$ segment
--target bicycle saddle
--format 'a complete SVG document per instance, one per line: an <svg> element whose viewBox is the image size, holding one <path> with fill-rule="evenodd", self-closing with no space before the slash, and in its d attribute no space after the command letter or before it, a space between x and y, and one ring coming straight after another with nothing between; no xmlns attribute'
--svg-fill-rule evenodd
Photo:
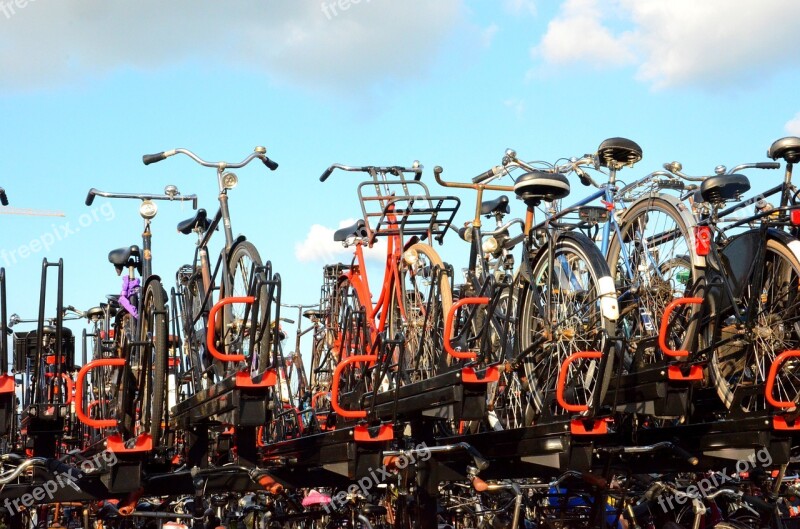
<svg viewBox="0 0 800 529"><path fill-rule="evenodd" d="M490 215L498 213L505 214L510 213L509 200L506 195L502 195L496 199L482 202L481 205L481 215Z"/></svg>
<svg viewBox="0 0 800 529"><path fill-rule="evenodd" d="M115 267L119 275L121 273L123 268L129 266L136 266L140 274L142 266L140 258L140 253L138 245L131 245L133 246L113 250L109 253L108 258L109 260Z"/></svg>
<svg viewBox="0 0 800 529"><path fill-rule="evenodd" d="M338 230L334 233L334 241L339 242L346 241L348 238L353 237L365 238L368 234L365 228L366 224L364 220L359 219L354 225L342 228Z"/></svg>
<svg viewBox="0 0 800 529"><path fill-rule="evenodd" d="M178 223L177 227L177 231L187 235L199 228L201 232L206 232L211 224L207 217L207 211L202 208L197 210L196 214L191 218L185 220Z"/></svg>
<svg viewBox="0 0 800 529"><path fill-rule="evenodd" d="M94 307L85 312L87 320L92 321L96 321L100 319L104 316L104 310L100 307Z"/></svg>
<svg viewBox="0 0 800 529"><path fill-rule="evenodd" d="M308 319L312 320L316 319L320 319L324 312L316 309L310 309L303 312L303 316Z"/></svg>
<svg viewBox="0 0 800 529"><path fill-rule="evenodd" d="M642 159L643 154L642 149L638 144L631 140L619 137L615 137L604 140L600 145L597 153L599 157L601 166L607 167L613 169L619 169L625 165L632 166Z"/></svg>
<svg viewBox="0 0 800 529"><path fill-rule="evenodd" d="M795 163L800 162L800 138L796 137L784 137L774 142L767 151L767 156L774 160L783 159L788 163Z"/></svg>
<svg viewBox="0 0 800 529"><path fill-rule="evenodd" d="M378 505L368 504L364 504L360 509L360 513L365 516L383 516L387 514L387 511L385 507Z"/></svg>
<svg viewBox="0 0 800 529"><path fill-rule="evenodd" d="M720 175L708 177L704 179L700 186L700 194L705 201L713 203L719 203L736 199L743 193L750 189L750 182L746 176L738 174L732 174L730 175Z"/></svg>
<svg viewBox="0 0 800 529"><path fill-rule="evenodd" d="M535 171L524 174L517 179L514 185L514 191L518 198L524 201L527 205L536 204L542 200L551 201L566 197L570 192L570 185L568 179L562 174Z"/></svg>

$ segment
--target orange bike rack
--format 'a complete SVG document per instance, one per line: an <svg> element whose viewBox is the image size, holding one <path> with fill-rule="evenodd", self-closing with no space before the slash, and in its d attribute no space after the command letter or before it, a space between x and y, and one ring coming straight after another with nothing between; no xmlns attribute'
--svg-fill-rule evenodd
<svg viewBox="0 0 800 529"><path fill-rule="evenodd" d="M480 378L475 369L471 367L466 367L462 368L461 377L463 383L468 384L486 384L499 381L500 376L500 372L497 366L488 366L484 374L484 378Z"/></svg>
<svg viewBox="0 0 800 529"><path fill-rule="evenodd" d="M14 393L16 389L16 384L13 375L4 374L0 375L0 376L0 394L7 393Z"/></svg>
<svg viewBox="0 0 800 529"><path fill-rule="evenodd" d="M594 360L602 358L602 352L578 352L571 355L565 359L561 366L558 378L556 390L556 396L558 404L567 411L580 413L589 410L588 405L578 404L571 404L565 401L564 396L564 387L566 383L566 379L568 367L573 361L581 359L592 359Z"/></svg>
<svg viewBox="0 0 800 529"><path fill-rule="evenodd" d="M216 316L218 311L226 305L237 303L253 304L256 299L252 296L244 297L231 297L225 298L217 302L211 309L209 313L209 322L207 332L207 346L210 353L219 360L230 362L238 362L246 360L245 356L241 354L230 355L222 353L216 348L215 341Z"/></svg>
<svg viewBox="0 0 800 529"><path fill-rule="evenodd" d="M361 419L366 418L367 414L366 410L346 410L340 407L338 400L339 398L339 388L341 373L346 366L353 363L362 362L368 362L373 363L378 360L378 355L354 355L339 362L334 370L331 391L331 404L335 412L340 416L344 418L357 419Z"/></svg>
<svg viewBox="0 0 800 529"><path fill-rule="evenodd" d="M64 404L69 405L73 402L73 395L74 385L72 379L65 373L61 373L61 378L65 381L67 396L66 400ZM51 378L55 377L55 373L45 373L45 376Z"/></svg>
<svg viewBox="0 0 800 529"><path fill-rule="evenodd" d="M75 389L76 413L79 420L84 424L91 427L97 428L116 427L118 422L114 419L92 419L84 413L83 406L83 402L85 379L88 372L98 367L120 367L126 365L126 360L122 358L110 358L108 359L98 359L90 362L81 368L76 378Z"/></svg>
<svg viewBox="0 0 800 529"><path fill-rule="evenodd" d="M800 350L787 350L776 357L770 368L766 382L765 395L767 402L774 407L779 408L790 408L797 407L799 404L792 401L780 401L774 398L773 392L778 369L787 359L800 357Z"/></svg>
<svg viewBox="0 0 800 529"><path fill-rule="evenodd" d="M668 304L662 316L659 333L659 345L662 351L665 355L680 358L689 356L690 352L686 350L673 350L668 347L666 343L666 336L669 325L669 319L674 309L681 305L694 304L702 304L704 299L695 297L689 298L679 298L674 300Z"/></svg>
<svg viewBox="0 0 800 529"><path fill-rule="evenodd" d="M453 323L454 316L461 307L467 305L487 305L492 301L487 297L473 297L462 299L452 305L445 320L444 329L444 347L448 354L456 359L467 360L476 360L477 354L473 352L460 352L454 350L450 342L450 337L452 333Z"/></svg>

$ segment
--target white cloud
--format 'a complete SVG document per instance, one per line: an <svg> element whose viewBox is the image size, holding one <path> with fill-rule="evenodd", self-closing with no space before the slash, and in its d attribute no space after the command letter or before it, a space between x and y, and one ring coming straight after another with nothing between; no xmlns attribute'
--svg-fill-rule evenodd
<svg viewBox="0 0 800 529"><path fill-rule="evenodd" d="M346 219L341 221L338 228L330 228L317 224L311 226L308 233L303 241L295 243L295 258L301 262L316 262L320 264L328 264L338 262L350 262L354 254L354 248L345 248L341 242L334 242L333 236L336 229L341 228L355 224L355 219ZM371 248L364 248L365 259L375 261L384 261L386 253L386 242L382 239L378 239L377 243Z"/></svg>
<svg viewBox="0 0 800 529"><path fill-rule="evenodd" d="M492 45L491 44L499 28L496 24L492 24L484 29L481 33L481 41L484 47L488 47Z"/></svg>
<svg viewBox="0 0 800 529"><path fill-rule="evenodd" d="M598 68L624 65L634 61L634 56L622 37L615 37L608 28L602 24L604 11L596 0L567 0L562 6L560 14L549 23L546 33L537 47L532 50L533 54L542 56L546 62L555 64L586 63Z"/></svg>
<svg viewBox="0 0 800 529"><path fill-rule="evenodd" d="M463 0L402 0L363 0L307 2L274 0L243 0L233 3L204 0L141 0L137 2L99 2L92 0L73 0L66 2L39 0L16 12L11 17L0 16L0 45L4 51L0 58L0 88L26 89L59 85L109 73L126 67L145 71L168 68L176 64L195 63L222 71L232 68L255 69L278 79L320 89L363 86L365 80L377 82L425 74L426 66L432 63L439 47L461 18Z"/></svg>
<svg viewBox="0 0 800 529"><path fill-rule="evenodd" d="M785 124L785 129L788 134L795 136L800 136L800 111L794 117Z"/></svg>
<svg viewBox="0 0 800 529"><path fill-rule="evenodd" d="M536 2L533 0L505 0L504 4L506 9L512 13L517 15L522 14L536 15Z"/></svg>
<svg viewBox="0 0 800 529"><path fill-rule="evenodd" d="M573 63L586 62L606 67L618 67L634 63L637 67L636 78L657 88L691 85L719 88L732 87L754 82L779 70L800 65L800 35L795 26L800 14L800 2L787 2L783 0L765 0L732 4L729 0L671 0L567 0L539 43L533 50L550 65L568 65Z"/></svg>
<svg viewBox="0 0 800 529"><path fill-rule="evenodd" d="M526 103L524 99L515 98L511 98L503 101L504 106L512 110L515 116L519 119L523 118L526 108Z"/></svg>

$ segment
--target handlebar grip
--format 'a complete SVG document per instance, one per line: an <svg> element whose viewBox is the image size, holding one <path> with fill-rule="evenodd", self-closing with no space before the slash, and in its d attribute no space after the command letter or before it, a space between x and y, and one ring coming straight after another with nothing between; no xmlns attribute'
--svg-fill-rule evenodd
<svg viewBox="0 0 800 529"><path fill-rule="evenodd" d="M334 169L333 167L329 167L320 177L320 182L325 182L332 173Z"/></svg>
<svg viewBox="0 0 800 529"><path fill-rule="evenodd" d="M56 474L65 474L69 476L73 479L79 479L83 477L83 472L79 469L66 464L62 462L57 459L49 459L46 465L49 472Z"/></svg>
<svg viewBox="0 0 800 529"><path fill-rule="evenodd" d="M682 448L678 446L673 444L672 447L673 452L680 457L686 460L690 465L695 466L698 464L699 460L696 456L694 456Z"/></svg>
<svg viewBox="0 0 800 529"><path fill-rule="evenodd" d="M760 162L755 164L755 167L761 169L779 169L780 167L780 163L776 162Z"/></svg>
<svg viewBox="0 0 800 529"><path fill-rule="evenodd" d="M276 162L265 156L262 160L265 165L272 171L274 171L280 166Z"/></svg>
<svg viewBox="0 0 800 529"><path fill-rule="evenodd" d="M167 156L165 152L160 152L160 153L145 155L144 154L142 158L144 165L148 165L164 160Z"/></svg>
<svg viewBox="0 0 800 529"><path fill-rule="evenodd" d="M479 184L493 177L497 174L497 167L494 167L478 175L473 178L472 181L475 184Z"/></svg>
<svg viewBox="0 0 800 529"><path fill-rule="evenodd" d="M9 202L5 191L3 188L0 188L0 203L4 206L8 206Z"/></svg>
<svg viewBox="0 0 800 529"><path fill-rule="evenodd" d="M93 188L89 190L87 197L85 201L86 206L91 206L94 200L95 196L96 189L94 188Z"/></svg>

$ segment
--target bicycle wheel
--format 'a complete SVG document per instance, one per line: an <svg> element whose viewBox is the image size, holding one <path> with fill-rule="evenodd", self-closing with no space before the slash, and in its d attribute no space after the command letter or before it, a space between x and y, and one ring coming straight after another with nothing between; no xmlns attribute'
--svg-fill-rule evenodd
<svg viewBox="0 0 800 529"><path fill-rule="evenodd" d="M330 303L329 327L330 331L329 339L329 347L332 357L330 361L334 367L343 357L365 353L364 348L369 345L364 342L369 338L363 335L363 327L360 323L359 314L363 313L364 306L359 298L356 288L347 277L343 276L339 280L333 295L333 299ZM360 344L359 350L352 349L356 343Z"/></svg>
<svg viewBox="0 0 800 529"><path fill-rule="evenodd" d="M494 383L489 395L490 409L495 415L503 429L510 429L521 428L531 425L533 418L533 413L528 392L517 370L513 369L510 363L506 362L498 382Z"/></svg>
<svg viewBox="0 0 800 529"><path fill-rule="evenodd" d="M574 353L586 351L604 352L607 337L615 333L615 322L607 318L601 310L599 281L610 276L605 260L591 240L579 233L562 233L553 244L553 270L551 270L550 253L546 246L535 254L530 265L530 282L524 287L517 336L521 353L529 352L523 364L532 399L534 419L567 413L556 402L555 394L562 363ZM570 363L565 385L565 398L570 404L592 406L603 401L613 371L614 349L610 348L605 370L601 360L583 360Z"/></svg>
<svg viewBox="0 0 800 529"><path fill-rule="evenodd" d="M192 388L195 393L213 384L214 372L211 368L214 359L208 352L206 344L207 335L207 311L203 304L205 294L202 279L199 275L191 275L181 287L183 303L181 307L181 317L183 328L185 353L188 357L188 362L191 372Z"/></svg>
<svg viewBox="0 0 800 529"><path fill-rule="evenodd" d="M620 220L618 236L613 237L607 255L607 261L615 283L620 301L620 319L617 325L627 342L626 367L631 371L662 361L663 355L658 344L660 323L666 306L675 299L683 296L700 278L702 271L692 266L693 247L691 241L689 219L680 212L672 201L663 197L653 197L638 202L625 212ZM686 340L692 337L687 328L699 306L689 305L673 320L667 342L674 349L684 348Z"/></svg>
<svg viewBox="0 0 800 529"><path fill-rule="evenodd" d="M268 317L265 313L267 309L266 287L262 287L258 297L258 321L256 329L251 329L251 316L256 307L238 303L226 305L224 309L224 320L222 332L222 340L226 354L243 354L247 360L248 364L252 363L253 358L258 358L261 349L269 346L269 335L270 329L263 325L264 318ZM236 246L229 259L228 269L231 276L228 290L224 293L224 297L243 297L253 294L250 289L254 283L253 275L258 267L262 267L262 261L256 248L249 241L244 241ZM256 336L255 351L251 351L251 332L262 332L261 336ZM227 371L229 375L235 366L230 366Z"/></svg>
<svg viewBox="0 0 800 529"><path fill-rule="evenodd" d="M138 380L140 411L139 424L141 431L151 434L154 448L161 444L162 423L165 419L167 410L164 404L166 397L168 350L168 327L166 313L165 293L159 280L153 279L148 282L144 295L140 319L140 343L147 344L138 347Z"/></svg>
<svg viewBox="0 0 800 529"><path fill-rule="evenodd" d="M742 283L741 307L747 311L751 303L757 303L754 321L748 325L737 324L731 307L721 304L718 296L708 296L710 314L717 315L708 321L701 336L704 344L714 344L715 348L709 362L710 379L716 387L719 396L728 409L748 413L769 409L763 388L771 366L777 356L787 350L800 348L800 330L797 323L800 319L800 261L784 242L771 238L767 241L761 292L754 290L754 269ZM795 359L784 362L775 379L773 395L781 401L800 402L800 363Z"/></svg>
<svg viewBox="0 0 800 529"><path fill-rule="evenodd" d="M401 379L407 383L413 383L430 378L436 374L443 348L443 338L444 320L453 303L449 277L440 256L430 245L418 243L411 246L406 253L412 252L417 257L410 264L404 259L400 262L401 290L405 295L398 300L396 291L392 293L392 305L389 322L389 334L392 339L398 333L402 333L405 340L405 349L401 367Z"/></svg>

